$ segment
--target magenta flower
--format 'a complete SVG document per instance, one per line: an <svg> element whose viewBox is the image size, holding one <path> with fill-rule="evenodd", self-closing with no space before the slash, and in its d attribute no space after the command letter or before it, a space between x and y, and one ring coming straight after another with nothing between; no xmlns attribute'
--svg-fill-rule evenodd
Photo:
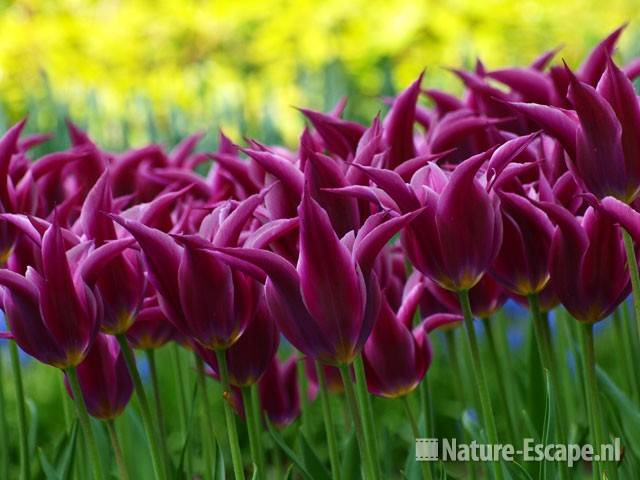
<svg viewBox="0 0 640 480"><path fill-rule="evenodd" d="M332 364L349 364L361 350L370 332L378 312L380 297L379 285L373 266L378 253L397 231L414 217L415 213L388 219L386 213L380 213L370 217L355 237L351 234L344 237L343 242L338 238L326 213L305 189L302 201L298 207L300 222L300 253L297 267L274 253L252 248L221 248L215 249L242 262L256 266L266 272L268 278L265 288L266 301L272 316L276 320L281 331L296 348L313 359Z"/></svg>
<svg viewBox="0 0 640 480"><path fill-rule="evenodd" d="M605 57L606 66L596 88L582 81L567 69L569 85L568 97L576 112L536 104L512 103L513 108L528 116L561 142L570 158L568 165L577 180L585 189L601 199L609 195L629 203L637 196L640 189L640 141L636 133L640 127L640 109L632 83L609 57Z"/></svg>
<svg viewBox="0 0 640 480"><path fill-rule="evenodd" d="M263 298L261 299L254 315L249 322L243 333L237 341L225 351L231 385L238 387L248 386L257 382L270 364L272 359L276 353L279 343L279 332L275 323L269 313ZM218 377L218 364L214 352L195 344L195 348L198 353L213 370L214 376Z"/></svg>
<svg viewBox="0 0 640 480"><path fill-rule="evenodd" d="M594 323L603 319L613 312L630 292L630 285L626 262L626 256L619 227L614 224L607 214L589 206L582 218L576 218L563 208L549 203L538 204L557 225L552 241L550 255L550 267L551 283L560 301L575 319L587 323Z"/></svg>
<svg viewBox="0 0 640 480"><path fill-rule="evenodd" d="M422 337L420 343L407 325L399 319L383 295L380 311L374 327L365 345L363 358L369 391L376 395L393 398L405 395L414 390L424 376L431 361L431 352L427 343ZM418 303L414 302L411 309L405 313L408 318L412 318Z"/></svg>
<svg viewBox="0 0 640 480"><path fill-rule="evenodd" d="M547 216L524 197L508 192L500 192L503 229L503 240L501 248L491 268L491 273L498 282L511 292L523 296L538 293L543 290L549 279L548 266L553 227Z"/></svg>
<svg viewBox="0 0 640 480"><path fill-rule="evenodd" d="M77 374L82 393L88 412L94 417L104 420L112 419L120 415L128 403L133 391L133 384L117 341L115 337L102 334L98 334L91 348L85 358L77 367Z"/></svg>
<svg viewBox="0 0 640 480"><path fill-rule="evenodd" d="M42 238L41 244L42 254L42 272L36 271L33 267L28 267L25 276L4 269L0 270L0 285L4 286L3 305L10 331L17 344L26 352L40 361L62 369L79 364L87 354L97 333L101 316L101 301L88 286L80 274L77 263L68 259L79 252L67 252L61 228L54 222L47 229Z"/></svg>
<svg viewBox="0 0 640 480"><path fill-rule="evenodd" d="M143 350L156 349L161 347L170 341L175 339L177 334L175 327L170 323L155 300L144 305L135 317L135 321L129 328L126 333L127 339L133 348Z"/></svg>
<svg viewBox="0 0 640 480"><path fill-rule="evenodd" d="M279 361L275 355L258 383L261 409L268 417L271 422L278 428L283 428L295 420L300 414L300 395L296 371L296 359L294 355L284 362Z"/></svg>

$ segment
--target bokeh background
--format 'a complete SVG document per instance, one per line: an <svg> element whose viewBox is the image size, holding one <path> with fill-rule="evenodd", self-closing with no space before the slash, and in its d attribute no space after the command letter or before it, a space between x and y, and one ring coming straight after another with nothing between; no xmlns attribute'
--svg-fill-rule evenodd
<svg viewBox="0 0 640 480"><path fill-rule="evenodd" d="M327 110L344 94L351 98L346 116L366 121L384 106L381 100L407 85L426 67L425 85L460 89L446 66L471 66L478 56L490 67L527 63L544 50L562 46L561 54L572 66L604 35L624 22L631 22L620 44L620 55L627 59L640 51L638 0L481 0L215 0L22 0L0 2L0 127L29 113L29 130L64 132L63 118L70 117L87 128L98 143L117 150L151 140L171 144L190 131L209 131L208 142L215 142L215 130L220 126L233 137L255 136L265 141L294 143L303 120L293 105Z"/></svg>

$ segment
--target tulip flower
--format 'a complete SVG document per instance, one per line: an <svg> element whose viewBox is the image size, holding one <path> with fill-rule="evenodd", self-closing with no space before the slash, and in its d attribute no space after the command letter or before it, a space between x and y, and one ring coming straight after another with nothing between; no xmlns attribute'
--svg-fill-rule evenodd
<svg viewBox="0 0 640 480"><path fill-rule="evenodd" d="M175 338L177 333L175 328L168 320L158 305L152 304L143 306L135 318L135 321L127 331L126 336L128 341L134 348L142 350L158 349Z"/></svg>
<svg viewBox="0 0 640 480"><path fill-rule="evenodd" d="M252 385L258 382L264 371L270 364L272 358L276 353L279 342L279 332L275 323L268 311L264 299L261 299L257 308L247 327L236 343L224 351L229 371L229 378L231 385L238 387L244 387ZM218 376L218 363L213 352L196 344L195 348L198 353L212 369L216 377Z"/></svg>
<svg viewBox="0 0 640 480"><path fill-rule="evenodd" d="M107 420L112 419L120 415L128 403L133 391L133 384L117 341L114 337L99 333L85 358L77 367L78 378L83 397L90 415L101 420Z"/></svg>
<svg viewBox="0 0 640 480"><path fill-rule="evenodd" d="M563 208L553 204L543 202L538 204L557 225L552 241L550 255L550 271L552 285L562 304L579 322L594 323L606 318L624 299L629 293L630 289L625 253L620 230L606 214L590 206L582 218L577 219Z"/></svg>
<svg viewBox="0 0 640 480"><path fill-rule="evenodd" d="M258 383L258 388L260 396L260 404L262 411L266 413L270 421L279 428L283 428L295 420L300 414L300 395L296 371L296 358L293 356L284 362L282 362L275 357L273 357Z"/></svg>
<svg viewBox="0 0 640 480"><path fill-rule="evenodd" d="M369 391L376 395L393 398L406 395L415 389L424 376L431 361L431 352L425 340L419 343L410 330L395 314L383 295L380 311L373 330L365 345L363 358ZM413 312L408 312L409 316L413 316Z"/></svg>
<svg viewBox="0 0 640 480"><path fill-rule="evenodd" d="M553 226L546 215L524 197L508 192L500 192L503 229L503 243L491 269L491 273L496 280L512 293L524 296L539 293L546 285L549 279L549 253L553 231Z"/></svg>
<svg viewBox="0 0 640 480"><path fill-rule="evenodd" d="M61 229L55 222L48 227L42 238L42 273L28 266L25 277L6 269L0 270L0 285L4 286L3 304L9 327L16 342L23 350L40 361L61 369L77 366L87 354L96 335L100 319L100 300L82 279L74 278L78 265L72 265L68 258Z"/></svg>

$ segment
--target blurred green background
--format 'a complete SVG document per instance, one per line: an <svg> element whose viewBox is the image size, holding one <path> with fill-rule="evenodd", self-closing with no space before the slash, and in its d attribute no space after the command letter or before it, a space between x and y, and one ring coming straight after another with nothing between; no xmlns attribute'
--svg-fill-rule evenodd
<svg viewBox="0 0 640 480"><path fill-rule="evenodd" d="M488 0L480 2L471 0L244 0L240 1L164 0L22 0L0 2L0 30L3 36L0 51L0 118L4 124L30 114L30 130L55 131L63 127L59 119L69 116L90 129L90 133L105 146L118 149L152 140L172 143L187 132L224 127L232 136L251 135L266 141L295 142L303 120L293 106L327 109L345 94L351 98L347 116L368 121L382 106L380 99L405 86L427 67L425 84L459 90L458 82L442 67L472 65L478 56L491 68L529 62L544 50L563 45L560 55L575 66L590 47L619 24L631 22L620 44L623 57L630 57L639 50L638 5L637 0L539 0Z"/></svg>

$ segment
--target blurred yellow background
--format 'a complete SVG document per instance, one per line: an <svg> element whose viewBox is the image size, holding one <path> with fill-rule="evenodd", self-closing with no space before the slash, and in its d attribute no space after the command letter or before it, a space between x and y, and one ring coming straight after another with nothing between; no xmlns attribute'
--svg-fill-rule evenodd
<svg viewBox="0 0 640 480"><path fill-rule="evenodd" d="M353 98L347 115L365 120L381 108L380 97L395 93L427 68L425 84L457 90L460 86L442 66L470 66L478 55L490 67L527 63L544 50L563 45L560 55L573 65L602 37L626 20L631 22L621 41L622 56L627 59L638 52L638 0L544 0L540 1L486 0L347 0L248 0L226 1L173 0L87 1L71 0L24 0L0 3L0 73L1 103L4 124L29 112L31 130L58 129L58 119L68 115L86 125L99 140L117 147L150 139L171 142L192 129L211 130L221 125L233 135L253 134L267 140L293 142L303 121L291 105L327 109L345 93Z"/></svg>

